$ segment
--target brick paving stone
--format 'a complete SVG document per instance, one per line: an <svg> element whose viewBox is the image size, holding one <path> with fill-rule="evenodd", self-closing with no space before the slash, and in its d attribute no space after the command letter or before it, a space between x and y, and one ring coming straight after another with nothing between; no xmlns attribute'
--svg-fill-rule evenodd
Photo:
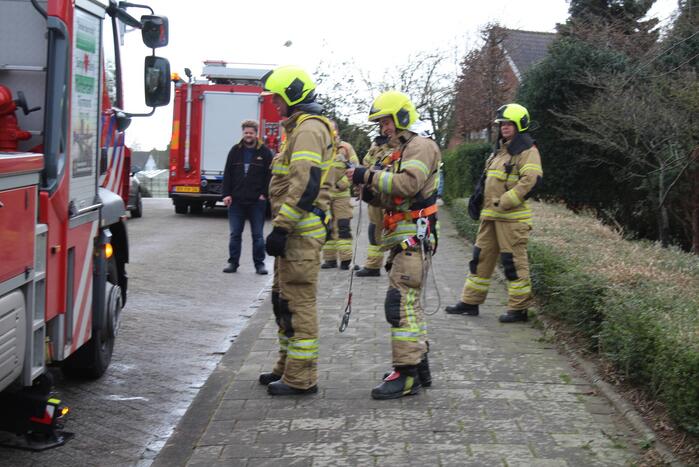
<svg viewBox="0 0 699 467"><path fill-rule="evenodd" d="M229 371L216 408L203 434L178 435L194 449L190 462L206 458L213 463L245 461L247 466L305 465L320 466L393 466L397 465L484 466L612 466L628 464L639 458L638 439L606 400L596 395L592 385L529 324L501 324L496 319L504 311L507 298L501 274L497 273L489 296L478 317L446 315L442 310L428 317L433 387L414 396L388 401L371 400L370 392L390 365L390 339L382 308L388 278L355 278L352 319L346 333L336 331L347 290L348 272L336 270L321 270L318 297L320 334L319 393L313 396L273 398L256 381L257 373L271 369L276 353L276 328L269 303L263 305L239 338L248 344L246 348L231 347L229 354L237 356L237 371ZM456 235L448 216L443 215L440 251L432 263L441 292L441 308L459 299L471 248ZM166 447L154 464L177 465ZM189 416L184 417L178 430L186 433ZM426 311L435 310L435 298L427 301ZM226 355L221 365L233 365ZM197 451L216 447L222 451ZM433 290L428 290L428 297L436 297ZM367 240L362 237L361 253Z"/></svg>

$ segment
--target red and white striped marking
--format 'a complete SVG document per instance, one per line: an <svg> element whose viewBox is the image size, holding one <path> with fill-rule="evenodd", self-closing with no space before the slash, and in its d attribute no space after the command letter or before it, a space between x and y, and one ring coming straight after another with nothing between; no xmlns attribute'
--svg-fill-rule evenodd
<svg viewBox="0 0 699 467"><path fill-rule="evenodd" d="M91 338L92 304L93 266L94 240L97 231L98 221L92 222L74 230L79 238L76 248L76 265L75 278L79 277L77 288L74 292L73 323L68 323L72 328L72 342L66 346L65 353L66 358ZM85 246L78 251L80 244ZM85 254L81 258L80 253ZM81 229L80 233L76 232Z"/></svg>

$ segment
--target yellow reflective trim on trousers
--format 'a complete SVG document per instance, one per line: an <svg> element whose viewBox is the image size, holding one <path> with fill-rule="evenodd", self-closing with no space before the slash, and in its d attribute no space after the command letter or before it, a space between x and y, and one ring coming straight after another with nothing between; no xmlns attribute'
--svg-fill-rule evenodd
<svg viewBox="0 0 699 467"><path fill-rule="evenodd" d="M523 280L512 281L508 281L508 294L513 296L528 295L531 293L531 285L529 279L521 279Z"/></svg>
<svg viewBox="0 0 699 467"><path fill-rule="evenodd" d="M378 256L383 257L384 254L383 251L379 245L375 245L369 244L368 247L368 256Z"/></svg>
<svg viewBox="0 0 699 467"><path fill-rule="evenodd" d="M397 341L402 341L417 342L422 333L420 328L391 328L391 339Z"/></svg>
<svg viewBox="0 0 699 467"><path fill-rule="evenodd" d="M393 174L387 171L383 171L379 173L379 177L378 188L380 192L387 194L391 194L392 186L392 182Z"/></svg>
<svg viewBox="0 0 699 467"><path fill-rule="evenodd" d="M292 154L290 159L291 163L298 161L305 160L321 165L323 162L322 155L311 151L297 151Z"/></svg>
<svg viewBox="0 0 699 467"><path fill-rule="evenodd" d="M280 352L286 352L287 350L289 338L285 335L284 331L278 331L278 340L280 349Z"/></svg>
<svg viewBox="0 0 699 467"><path fill-rule="evenodd" d="M302 216L302 212L291 206L286 203L283 203L280 209L280 212L283 216L295 221L301 220Z"/></svg>
<svg viewBox="0 0 699 467"><path fill-rule="evenodd" d="M466 281L466 287L482 292L487 292L489 288L490 283L490 279L481 278L477 276L469 275Z"/></svg>
<svg viewBox="0 0 699 467"><path fill-rule="evenodd" d="M405 169L413 167L416 168L422 172L427 176L429 176L430 172L430 171L426 164L419 160L410 160L401 163L401 169Z"/></svg>
<svg viewBox="0 0 699 467"><path fill-rule="evenodd" d="M427 323L424 321L420 323L420 334L424 336L425 335L427 335Z"/></svg>
<svg viewBox="0 0 699 467"><path fill-rule="evenodd" d="M318 339L304 339L298 340L290 339L287 352L287 357L290 358L300 360L306 360L317 359L318 355Z"/></svg>

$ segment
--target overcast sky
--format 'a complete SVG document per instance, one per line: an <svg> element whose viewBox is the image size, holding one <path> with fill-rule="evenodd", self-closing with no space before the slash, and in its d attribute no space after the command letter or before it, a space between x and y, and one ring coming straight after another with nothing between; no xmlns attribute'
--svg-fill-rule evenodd
<svg viewBox="0 0 699 467"><path fill-rule="evenodd" d="M203 61L209 59L251 63L298 64L312 73L320 61L337 62L352 60L362 69L377 73L402 62L411 54L436 48L456 48L461 55L476 42L479 28L494 20L508 28L553 32L556 24L567 19L568 3L564 0L531 0L527 2L508 0L477 0L381 1L357 0L345 2L306 0L302 2L219 0L178 1L166 0L143 0L159 14L167 16L170 23L170 41L168 46L157 50L156 54L168 58L173 71L184 75L184 68L189 67L196 76L200 75ZM139 32L130 32L126 36L123 52L126 110L133 112L143 110L143 59L149 52L142 43ZM127 132L127 143L148 150L152 148L164 149L170 141L172 106L157 109L154 116L147 118L135 118ZM671 15L677 4L677 0L657 0L650 14L664 20ZM143 11L129 9L137 18ZM283 47L287 41L291 41L291 47Z"/></svg>

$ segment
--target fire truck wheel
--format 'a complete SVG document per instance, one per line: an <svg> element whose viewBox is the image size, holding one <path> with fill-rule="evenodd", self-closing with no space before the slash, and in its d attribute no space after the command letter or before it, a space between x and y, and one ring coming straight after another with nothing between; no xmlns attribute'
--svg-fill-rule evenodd
<svg viewBox="0 0 699 467"><path fill-rule="evenodd" d="M142 200L142 196L140 192L138 192L136 196L137 197L136 201L135 206L130 212L131 212L131 218L141 218L142 216L143 209Z"/></svg>
<svg viewBox="0 0 699 467"><path fill-rule="evenodd" d="M108 275L108 281L106 285L105 309L106 315L101 328L93 328L91 339L62 363L61 370L67 377L78 378L97 379L105 373L110 364L119 323L119 315L123 306L121 290L117 284L116 265L113 258L107 263Z"/></svg>
<svg viewBox="0 0 699 467"><path fill-rule="evenodd" d="M175 213L178 214L187 214L189 205L187 203L183 202L175 202L174 205Z"/></svg>
<svg viewBox="0 0 699 467"><path fill-rule="evenodd" d="M193 214L201 214L203 211L203 203L199 202L192 202L190 205L190 212Z"/></svg>

